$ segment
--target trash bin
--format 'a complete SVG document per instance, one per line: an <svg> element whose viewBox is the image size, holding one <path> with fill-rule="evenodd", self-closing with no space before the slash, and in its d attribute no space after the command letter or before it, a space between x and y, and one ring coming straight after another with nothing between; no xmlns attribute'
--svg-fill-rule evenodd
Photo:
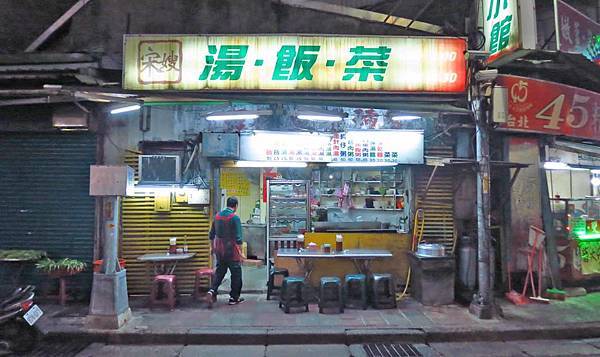
<svg viewBox="0 0 600 357"><path fill-rule="evenodd" d="M413 297L424 305L445 305L454 303L455 273L455 257L452 255L437 257L419 255L411 251L408 254L412 275L411 282Z"/></svg>

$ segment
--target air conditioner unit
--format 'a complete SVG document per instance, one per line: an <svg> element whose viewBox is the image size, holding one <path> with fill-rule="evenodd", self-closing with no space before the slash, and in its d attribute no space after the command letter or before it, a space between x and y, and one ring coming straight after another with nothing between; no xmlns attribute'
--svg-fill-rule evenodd
<svg viewBox="0 0 600 357"><path fill-rule="evenodd" d="M140 183L144 184L153 183L178 183L181 181L180 164L180 157L176 155L139 155L139 173Z"/></svg>
<svg viewBox="0 0 600 357"><path fill-rule="evenodd" d="M88 130L89 122L89 114L74 105L68 106L61 106L54 109L52 116L52 123L53 127L58 129L67 131L80 130Z"/></svg>

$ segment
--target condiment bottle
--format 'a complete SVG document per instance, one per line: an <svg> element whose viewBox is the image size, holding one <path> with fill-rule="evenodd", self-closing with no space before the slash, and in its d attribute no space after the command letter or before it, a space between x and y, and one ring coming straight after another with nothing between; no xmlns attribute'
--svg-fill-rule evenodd
<svg viewBox="0 0 600 357"><path fill-rule="evenodd" d="M188 253L187 237L187 235L184 235L184 240L183 253Z"/></svg>
<svg viewBox="0 0 600 357"><path fill-rule="evenodd" d="M172 237L171 239L170 237L169 253L172 254L176 254L177 252L177 250L176 237Z"/></svg>
<svg viewBox="0 0 600 357"><path fill-rule="evenodd" d="M341 234L336 234L336 252L339 252L343 251L343 235Z"/></svg>
<svg viewBox="0 0 600 357"><path fill-rule="evenodd" d="M323 244L323 252L326 253L331 253L331 245L329 244Z"/></svg>
<svg viewBox="0 0 600 357"><path fill-rule="evenodd" d="M299 234L298 236L297 234L296 244L297 242L297 248L299 249L303 249L304 247L304 238L305 238L303 234Z"/></svg>

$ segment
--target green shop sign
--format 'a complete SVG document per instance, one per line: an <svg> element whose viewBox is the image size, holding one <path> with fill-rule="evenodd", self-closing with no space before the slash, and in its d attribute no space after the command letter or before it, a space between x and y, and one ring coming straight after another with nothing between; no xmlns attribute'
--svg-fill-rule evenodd
<svg viewBox="0 0 600 357"><path fill-rule="evenodd" d="M237 36L182 36L126 35L124 42L124 88L136 90L242 90L344 91L446 92L451 93L463 92L466 87L465 41L459 38L403 37L379 36L375 37L287 35Z"/></svg>

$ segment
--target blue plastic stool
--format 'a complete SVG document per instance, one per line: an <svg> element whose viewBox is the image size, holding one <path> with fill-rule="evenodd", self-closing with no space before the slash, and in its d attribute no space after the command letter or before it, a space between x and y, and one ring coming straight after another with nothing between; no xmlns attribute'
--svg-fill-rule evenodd
<svg viewBox="0 0 600 357"><path fill-rule="evenodd" d="M305 282L303 277L291 277L285 277L282 284L280 297L279 308L284 308L284 313L289 313L291 308L304 307L307 313L309 309L308 303L304 295L304 290Z"/></svg>
<svg viewBox="0 0 600 357"><path fill-rule="evenodd" d="M368 305L367 291L366 276L363 274L351 274L345 276L344 286L343 288L344 306L350 308L358 308L366 310Z"/></svg>
<svg viewBox="0 0 600 357"><path fill-rule="evenodd" d="M378 309L395 308L397 307L396 298L395 286L392 275L387 273L385 274L372 274L370 287L370 291L371 301L374 308Z"/></svg>
<svg viewBox="0 0 600 357"><path fill-rule="evenodd" d="M344 307L342 295L342 289L341 280L337 277L323 277L320 279L319 300L319 312L322 313L324 308L334 308L338 309L340 313L344 313Z"/></svg>

